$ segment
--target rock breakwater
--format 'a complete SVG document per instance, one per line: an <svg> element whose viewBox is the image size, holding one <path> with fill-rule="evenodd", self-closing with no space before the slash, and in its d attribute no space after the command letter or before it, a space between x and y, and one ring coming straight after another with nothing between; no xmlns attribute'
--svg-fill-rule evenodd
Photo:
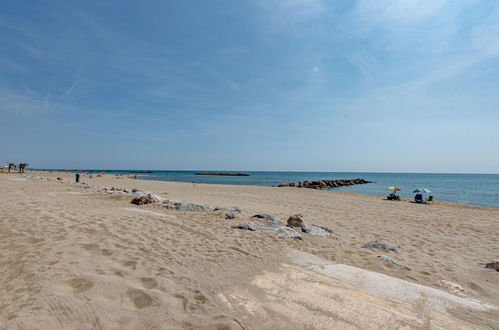
<svg viewBox="0 0 499 330"><path fill-rule="evenodd" d="M358 178L356 179L329 180L306 181L302 181L282 184L279 184L278 187L294 187L314 189L322 189L335 188L345 186L349 186L353 185L362 184L373 183L372 181L368 181L364 179Z"/></svg>

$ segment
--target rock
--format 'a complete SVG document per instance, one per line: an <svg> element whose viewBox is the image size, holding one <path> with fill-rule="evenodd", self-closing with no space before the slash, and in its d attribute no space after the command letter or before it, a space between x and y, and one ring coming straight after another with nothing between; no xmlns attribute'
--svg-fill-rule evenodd
<svg viewBox="0 0 499 330"><path fill-rule="evenodd" d="M443 280L441 280L439 284L442 287L446 289L452 293L457 294L461 296L463 296L464 289L459 285L455 283Z"/></svg>
<svg viewBox="0 0 499 330"><path fill-rule="evenodd" d="M165 200L161 197L157 195L148 193L150 194L144 195L146 196L141 196L134 198L131 202L132 204L139 205L149 204L159 202L161 202Z"/></svg>
<svg viewBox="0 0 499 330"><path fill-rule="evenodd" d="M134 188L133 190L132 188L132 193L133 195L142 196L150 194L149 192L140 190Z"/></svg>
<svg viewBox="0 0 499 330"><path fill-rule="evenodd" d="M326 227L316 225L305 222L304 221L301 227L303 233L304 232L312 235L324 237L330 236L333 232L332 230Z"/></svg>
<svg viewBox="0 0 499 330"><path fill-rule="evenodd" d="M275 228L281 226L277 217L267 214L255 214L249 221L253 223L258 228Z"/></svg>
<svg viewBox="0 0 499 330"><path fill-rule="evenodd" d="M494 262L488 263L484 266L486 267L484 268L492 269L499 272L499 259L497 260L492 261Z"/></svg>
<svg viewBox="0 0 499 330"><path fill-rule="evenodd" d="M377 257L383 260L393 264L402 267L406 267L407 269L407 266L401 263L394 259L384 255L381 255Z"/></svg>
<svg viewBox="0 0 499 330"><path fill-rule="evenodd" d="M255 230L258 228L276 228L282 226L279 222L277 217L271 215L265 214L258 214L247 220L236 223L231 226L233 228Z"/></svg>
<svg viewBox="0 0 499 330"><path fill-rule="evenodd" d="M297 214L290 216L287 221L287 226L290 227L301 227L304 222L302 214Z"/></svg>
<svg viewBox="0 0 499 330"><path fill-rule="evenodd" d="M208 206L191 203L185 203L177 201L173 202L172 201L168 201L168 202L164 204L164 207L168 209L180 210L185 211L191 211L206 210L211 208Z"/></svg>
<svg viewBox="0 0 499 330"><path fill-rule="evenodd" d="M358 178L357 179L337 180L329 180L307 181L300 181L296 183L289 183L279 184L278 187L295 187L315 189L336 188L336 187L347 186L358 184L365 184L373 182Z"/></svg>
<svg viewBox="0 0 499 330"><path fill-rule="evenodd" d="M154 201L155 202L161 202L165 201L165 199L158 195L154 194L147 194L147 196L146 197Z"/></svg>
<svg viewBox="0 0 499 330"><path fill-rule="evenodd" d="M304 232L312 235L324 237L329 236L334 232L330 228L324 227L306 222L303 218L303 214L296 214L289 217L287 221L287 227L300 227L303 233Z"/></svg>
<svg viewBox="0 0 499 330"><path fill-rule="evenodd" d="M272 236L279 238L288 239L288 240L293 239L297 239L301 240L302 239L302 235L301 235L293 229L289 227L285 226L281 226L269 232L269 235Z"/></svg>
<svg viewBox="0 0 499 330"><path fill-rule="evenodd" d="M234 219L235 217L235 215L233 213L229 212L228 211L225 215L225 219Z"/></svg>
<svg viewBox="0 0 499 330"><path fill-rule="evenodd" d="M398 253L400 252L400 248L398 248L382 243L373 241L362 245L362 248L372 248L381 249L387 251L392 251Z"/></svg>
<svg viewBox="0 0 499 330"><path fill-rule="evenodd" d="M208 175L225 176L250 176L249 174L241 173L232 173L214 172L197 172L199 173L194 173L194 175Z"/></svg>
<svg viewBox="0 0 499 330"><path fill-rule="evenodd" d="M237 229L241 229L246 230L255 231L256 229L253 223L251 222L243 222L245 223L240 223L232 225L231 224L231 228Z"/></svg>
<svg viewBox="0 0 499 330"><path fill-rule="evenodd" d="M216 211L222 210L225 211L241 213L241 209L237 206L232 206L234 207L221 208L217 207L213 210Z"/></svg>

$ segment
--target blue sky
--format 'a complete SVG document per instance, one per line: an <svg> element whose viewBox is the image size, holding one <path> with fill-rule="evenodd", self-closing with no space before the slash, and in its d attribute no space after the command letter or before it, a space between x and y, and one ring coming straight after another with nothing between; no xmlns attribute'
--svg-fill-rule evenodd
<svg viewBox="0 0 499 330"><path fill-rule="evenodd" d="M495 1L400 0L342 1L301 0L181 1L28 1L2 0L0 9L0 162L27 162L38 168L173 169L439 172L499 173L499 4Z"/></svg>

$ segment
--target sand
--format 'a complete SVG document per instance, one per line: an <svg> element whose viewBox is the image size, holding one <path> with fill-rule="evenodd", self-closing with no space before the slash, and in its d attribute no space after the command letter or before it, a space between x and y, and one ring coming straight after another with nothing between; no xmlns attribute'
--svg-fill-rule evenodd
<svg viewBox="0 0 499 330"><path fill-rule="evenodd" d="M291 214L302 213L307 221L333 228L335 236L327 238L305 235L302 241L288 241L268 236L268 230L250 231L230 229L231 220L226 220L222 211L183 211L165 210L159 203L137 207L131 204L129 195L110 194L59 183L35 180L15 174L0 174L0 328L53 329L121 329L154 328L163 329L190 328L214 329L391 328L415 328L498 329L499 273L484 268L484 263L499 258L499 209L440 202L429 205L386 201L379 197L348 193L272 187L215 185L123 179L107 174L100 178L82 177L81 181L100 186L142 189L153 192L165 198L221 207L239 206L242 210L236 220L246 219L257 213L270 213L285 221ZM375 240L401 248L400 253L360 248L364 243ZM448 293L439 286L441 280L455 282L464 288L463 297ZM418 299L413 300L402 299L409 294L394 295L382 282L391 283L394 288L406 287ZM316 264L307 266L296 260L296 252L317 257ZM398 267L377 258L384 253L409 267ZM60 177L72 182L74 175L67 173L36 173L43 176ZM368 286L366 280L355 282L352 278L368 278L378 284ZM429 294L444 300L430 300Z"/></svg>

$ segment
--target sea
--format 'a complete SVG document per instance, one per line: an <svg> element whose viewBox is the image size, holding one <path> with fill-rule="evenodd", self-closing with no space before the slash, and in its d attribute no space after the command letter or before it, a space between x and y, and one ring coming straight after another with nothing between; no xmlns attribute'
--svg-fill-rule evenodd
<svg viewBox="0 0 499 330"><path fill-rule="evenodd" d="M406 173L351 172L291 172L269 171L222 171L226 173L242 173L249 174L249 176L204 176L194 175L198 172L207 172L202 170L196 171L155 170L145 174L137 173L137 177L144 180L153 180L215 184L253 185L266 186L277 186L278 184L308 180L350 179L359 178L375 182L374 183L334 188L334 190L360 193L385 197L388 193L385 189L390 186L396 186L402 190L397 193L402 197L411 198L415 195L411 192L416 188L425 188L431 191L430 195L434 196L434 200L441 200L465 204L499 207L499 174L474 174ZM129 173L134 171L126 170L108 171L110 173ZM102 170L89 170L96 173ZM219 171L206 171L210 173Z"/></svg>

